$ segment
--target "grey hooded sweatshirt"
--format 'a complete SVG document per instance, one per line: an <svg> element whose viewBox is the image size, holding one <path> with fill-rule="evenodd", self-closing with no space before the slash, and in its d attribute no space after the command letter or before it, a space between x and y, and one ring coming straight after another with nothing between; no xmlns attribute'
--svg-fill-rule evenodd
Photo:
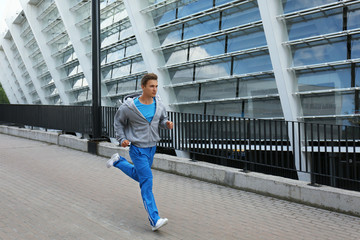
<svg viewBox="0 0 360 240"><path fill-rule="evenodd" d="M114 123L116 138L119 142L121 144L124 140L128 140L134 145L141 148L153 147L160 139L159 132L159 128L168 129L166 123L168 120L166 110L164 106L157 96L154 100L156 105L156 109L155 114L150 124L146 119L140 112L135 105L133 98L127 98L124 103L120 106L115 115L114 119Z"/></svg>

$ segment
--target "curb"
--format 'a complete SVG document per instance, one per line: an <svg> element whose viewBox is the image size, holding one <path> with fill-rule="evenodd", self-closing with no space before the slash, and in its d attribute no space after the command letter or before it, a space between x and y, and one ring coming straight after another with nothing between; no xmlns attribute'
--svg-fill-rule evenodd
<svg viewBox="0 0 360 240"><path fill-rule="evenodd" d="M318 187L307 185L309 183L275 176L252 172L246 173L234 168L221 166L204 162L195 162L190 159L183 158L162 154L156 154L154 158L153 169L184 176L225 186L253 192L264 195L300 203L312 206L357 216L360 216L360 192L346 190L325 186ZM88 152L88 140L71 135L61 134L54 132L47 132L39 130L33 130L21 128L5 126L0 126L0 133L41 141L82 151ZM116 152L127 159L130 159L128 149L120 147L112 143L104 142L97 143L97 155L105 157L109 157Z"/></svg>

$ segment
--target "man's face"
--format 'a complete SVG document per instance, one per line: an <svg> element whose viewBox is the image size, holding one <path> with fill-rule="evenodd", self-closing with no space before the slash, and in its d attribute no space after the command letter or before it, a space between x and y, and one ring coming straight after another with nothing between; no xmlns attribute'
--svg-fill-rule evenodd
<svg viewBox="0 0 360 240"><path fill-rule="evenodd" d="M148 80L146 84L146 86L142 85L143 94L148 97L155 97L157 92L158 85L158 81L156 80Z"/></svg>

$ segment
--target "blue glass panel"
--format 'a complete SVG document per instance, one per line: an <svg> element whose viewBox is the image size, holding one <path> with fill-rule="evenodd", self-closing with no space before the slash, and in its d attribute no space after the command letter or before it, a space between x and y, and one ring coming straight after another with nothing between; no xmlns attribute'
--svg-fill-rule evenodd
<svg viewBox="0 0 360 240"><path fill-rule="evenodd" d="M283 0L283 5L284 13L288 13L301 10L318 6L330 3L337 2L336 0L310 0L306 1L300 0Z"/></svg>
<svg viewBox="0 0 360 240"><path fill-rule="evenodd" d="M182 27L181 25L177 25L177 26L166 28L162 30L158 31L158 35L159 39L161 45L165 45L171 43L176 42L181 40L182 31Z"/></svg>
<svg viewBox="0 0 360 240"><path fill-rule="evenodd" d="M128 75L130 72L130 65L127 65L123 66L116 68L113 69L112 78L123 77L121 76Z"/></svg>
<svg viewBox="0 0 360 240"><path fill-rule="evenodd" d="M301 99L303 110L305 116L312 116L312 115L316 116L321 115L343 115L354 114L355 110L354 99L354 94L332 93L328 95L314 96L302 96Z"/></svg>
<svg viewBox="0 0 360 240"><path fill-rule="evenodd" d="M162 14L158 16L155 16L154 18L154 22L156 26L159 25L163 24L170 21L174 20L176 16L176 10L174 9L175 10L171 10Z"/></svg>
<svg viewBox="0 0 360 240"><path fill-rule="evenodd" d="M276 84L275 79L274 77L270 77L258 76L259 77L242 78L239 82L239 97L258 96L262 96L272 94L277 94L278 92Z"/></svg>
<svg viewBox="0 0 360 240"><path fill-rule="evenodd" d="M347 88L351 87L351 71L350 67L344 68L339 68L334 69L320 70L301 72L297 72L296 77L297 75L298 85L299 91L311 91L342 88Z"/></svg>
<svg viewBox="0 0 360 240"><path fill-rule="evenodd" d="M234 74L242 74L249 73L272 70L272 67L269 55L263 55L255 56L256 55L248 57L240 56L236 57L234 61Z"/></svg>
<svg viewBox="0 0 360 240"><path fill-rule="evenodd" d="M104 80L109 79L111 78L112 68L110 67L106 67L108 68L104 68L100 71L102 71L102 79Z"/></svg>
<svg viewBox="0 0 360 240"><path fill-rule="evenodd" d="M175 69L169 69L169 73L170 75L171 81L173 84L178 83L188 82L192 81L193 75L193 69L189 67L190 68L183 69L179 69L173 68Z"/></svg>
<svg viewBox="0 0 360 240"><path fill-rule="evenodd" d="M353 35L352 38L353 39L351 45L351 58L360 58L360 35Z"/></svg>
<svg viewBox="0 0 360 240"><path fill-rule="evenodd" d="M179 106L179 108L180 112L187 113L203 113L204 111L204 104L195 104L193 105L185 105Z"/></svg>
<svg viewBox="0 0 360 240"><path fill-rule="evenodd" d="M349 6L348 19L348 24L347 22L348 28L349 29L351 29L360 28L360 4L356 4Z"/></svg>
<svg viewBox="0 0 360 240"><path fill-rule="evenodd" d="M136 81L134 80L129 80L131 81L126 81L118 82L118 86L117 93L124 93L128 92L135 91Z"/></svg>
<svg viewBox="0 0 360 240"><path fill-rule="evenodd" d="M209 64L210 65L196 66L195 80L212 79L220 77L230 76L230 71L231 65L230 60L226 60L226 62Z"/></svg>
<svg viewBox="0 0 360 240"><path fill-rule="evenodd" d="M215 0L215 5L217 6L230 2L232 2L232 0Z"/></svg>
<svg viewBox="0 0 360 240"><path fill-rule="evenodd" d="M300 18L290 19L286 22L288 29L289 40L293 40L307 37L320 35L329 33L342 31L343 27L342 20L342 9L335 9L324 13L322 12L310 15L305 16Z"/></svg>
<svg viewBox="0 0 360 240"><path fill-rule="evenodd" d="M196 101L198 100L199 88L198 86L190 86L185 87L175 88L174 91L178 102Z"/></svg>
<svg viewBox="0 0 360 240"><path fill-rule="evenodd" d="M241 102L234 102L230 103L226 102L228 103L212 103L207 105L206 113L212 115L226 116L230 116L241 117L243 111ZM245 112L247 112L247 109L244 109ZM247 104L244 105L247 107Z"/></svg>
<svg viewBox="0 0 360 240"><path fill-rule="evenodd" d="M254 101L249 100L249 114L251 118L260 118L279 117L283 117L283 113L280 100L278 99L273 99L269 100L263 99L265 100L252 100Z"/></svg>
<svg viewBox="0 0 360 240"><path fill-rule="evenodd" d="M163 52L166 64L173 64L187 61L187 46L183 46L179 47L168 49Z"/></svg>
<svg viewBox="0 0 360 240"><path fill-rule="evenodd" d="M182 18L182 17L190 15L194 13L200 12L213 7L213 1L211 0L203 0L199 1L196 1L181 7L179 7L178 12L178 18Z"/></svg>
<svg viewBox="0 0 360 240"><path fill-rule="evenodd" d="M113 52L109 53L107 57L107 61L106 62L108 63L116 61L121 59L124 58L124 49L120 49L120 50Z"/></svg>
<svg viewBox="0 0 360 240"><path fill-rule="evenodd" d="M190 49L190 60L195 60L217 55L222 54L225 52L225 38L226 37L222 36L221 37L217 37L210 40L213 42L208 42L208 41L203 44L199 43L195 43Z"/></svg>
<svg viewBox="0 0 360 240"><path fill-rule="evenodd" d="M136 54L140 53L140 49L138 44L133 44L135 45L127 46L126 49L126 55L125 57L131 56Z"/></svg>
<svg viewBox="0 0 360 240"><path fill-rule="evenodd" d="M322 45L316 45L312 46L309 44L296 46L292 48L293 58L293 66L299 66L315 64L335 61L344 60L347 58L347 53L346 38L338 38L336 42L331 43ZM316 44L321 44L321 42L317 42ZM310 45L310 47L306 46Z"/></svg>
<svg viewBox="0 0 360 240"><path fill-rule="evenodd" d="M260 14L256 4L254 0L253 2L241 5L230 9L224 10L222 17L222 29L225 29L249 23L251 22L260 20Z"/></svg>
<svg viewBox="0 0 360 240"><path fill-rule="evenodd" d="M218 28L219 22L219 14L217 13L217 14L212 16L208 16L185 23L184 34L184 39L187 39L199 36L205 34L213 32L218 31L219 27Z"/></svg>
<svg viewBox="0 0 360 240"><path fill-rule="evenodd" d="M229 81L214 82L210 83L202 84L201 89L201 100L216 99L231 98L235 98L236 96L236 87L237 81L235 80L227 80Z"/></svg>
<svg viewBox="0 0 360 240"><path fill-rule="evenodd" d="M232 52L246 49L251 48L267 45L265 36L263 31L258 31L261 29L251 29L253 30L244 31L236 33L229 34L228 43L228 52ZM256 30L255 32L253 31Z"/></svg>
<svg viewBox="0 0 360 240"><path fill-rule="evenodd" d="M140 62L133 62L132 65L132 73L135 73L145 71L146 69L145 63L142 61L138 61Z"/></svg>

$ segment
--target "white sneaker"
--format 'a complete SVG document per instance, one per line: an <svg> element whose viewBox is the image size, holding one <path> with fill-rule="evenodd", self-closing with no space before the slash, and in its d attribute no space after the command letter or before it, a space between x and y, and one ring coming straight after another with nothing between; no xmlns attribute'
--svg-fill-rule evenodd
<svg viewBox="0 0 360 240"><path fill-rule="evenodd" d="M156 231L157 230L168 223L168 219L166 218L160 218L157 222L155 226L153 228L152 226L152 231Z"/></svg>
<svg viewBox="0 0 360 240"><path fill-rule="evenodd" d="M107 167L108 168L112 167L114 162L118 160L120 159L118 158L120 158L118 153L114 153L116 154L113 154L111 158L107 161L106 165Z"/></svg>

